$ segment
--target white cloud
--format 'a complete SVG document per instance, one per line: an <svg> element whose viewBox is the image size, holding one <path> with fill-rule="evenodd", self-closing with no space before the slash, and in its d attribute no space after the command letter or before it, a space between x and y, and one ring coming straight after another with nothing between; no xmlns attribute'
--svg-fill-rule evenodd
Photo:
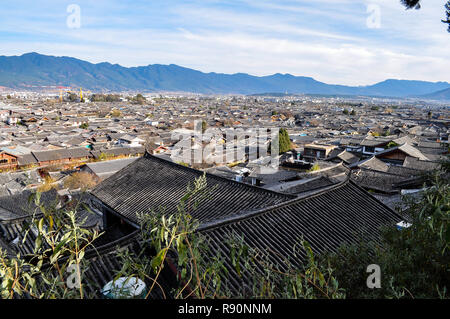
<svg viewBox="0 0 450 319"><path fill-rule="evenodd" d="M316 0L312 3L305 1L286 1L249 0L245 1L194 1L187 4L181 1L157 17L150 15L146 19L157 19L166 23L146 23L145 12L136 13L139 18L131 12L121 15L112 15L108 21L107 7L104 16L88 15L90 10L82 10L84 25L78 30L70 30L60 24L65 22L64 14L59 15L55 21L51 20L48 14L40 21L21 20L13 16L6 17L0 24L1 34L18 34L2 39L2 54L17 54L33 51L47 54L73 56L93 62L107 61L128 66L146 65L153 63L169 64L173 63L207 72L218 72L231 73L244 72L257 75L265 75L279 72L312 77L328 83L355 85L371 84L389 78L415 79L433 81L450 81L449 70L450 35L440 20L444 12L441 0L428 0L419 11L406 11L397 1L387 0L346 1ZM367 15L365 6L369 3L379 4L381 11L381 29L368 29L365 24Z"/></svg>

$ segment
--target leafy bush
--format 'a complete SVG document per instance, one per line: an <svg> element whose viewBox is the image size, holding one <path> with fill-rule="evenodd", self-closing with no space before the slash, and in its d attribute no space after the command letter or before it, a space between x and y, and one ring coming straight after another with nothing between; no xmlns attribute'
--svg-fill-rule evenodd
<svg viewBox="0 0 450 319"><path fill-rule="evenodd" d="M97 181L93 175L86 172L76 172L66 178L64 182L64 186L65 188L74 189L81 189L85 191L94 187L97 183Z"/></svg>
<svg viewBox="0 0 450 319"><path fill-rule="evenodd" d="M320 170L320 167L318 163L315 163L308 171L308 172L312 172Z"/></svg>
<svg viewBox="0 0 450 319"><path fill-rule="evenodd" d="M86 219L80 221L77 215L78 204L71 210L57 209L56 206L46 207L40 202L40 193L37 193L29 199L34 202L37 207L28 226L25 230L23 241L24 243L33 231L36 235L34 242L34 251L31 255L23 256L19 253L11 258L4 249L0 249L0 294L1 298L69 299L74 298L78 299L86 297L84 290L83 278L84 270L88 267L84 257L86 251L101 234L96 231L80 228ZM65 277L67 271L73 268L77 283L76 289L69 287L71 283Z"/></svg>
<svg viewBox="0 0 450 319"><path fill-rule="evenodd" d="M289 135L286 129L282 128L279 131L279 154L282 154L290 150L291 150L292 147Z"/></svg>
<svg viewBox="0 0 450 319"><path fill-rule="evenodd" d="M450 186L444 174L441 172L434 176L433 186L424 191L420 200L405 199L408 208L407 213L410 217L412 225L408 228L400 230L393 227L387 228L382 231L381 246L373 243L363 243L351 246L343 246L337 254L329 255L326 259L333 269L336 269L336 275L342 288L346 290L350 298L448 298L448 289L450 285L450 245ZM377 264L381 267L382 281L382 288L371 290L366 287L366 267L370 264Z"/></svg>

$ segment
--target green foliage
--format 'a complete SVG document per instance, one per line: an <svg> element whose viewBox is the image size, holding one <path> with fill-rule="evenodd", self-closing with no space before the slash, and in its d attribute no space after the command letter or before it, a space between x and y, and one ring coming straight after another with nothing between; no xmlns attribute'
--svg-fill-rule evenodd
<svg viewBox="0 0 450 319"><path fill-rule="evenodd" d="M2 298L29 297L43 299L66 298L85 298L83 278L84 271L87 267L84 257L87 248L91 246L92 242L101 235L97 232L80 227L86 220L79 220L76 213L78 205L73 210L57 209L55 205L46 208L40 201L41 193L37 193L28 200L33 201L37 207L25 232L22 242L26 241L31 231L37 235L34 241L34 251L31 255L23 256L19 253L15 257L8 256L6 252L0 249L0 294ZM80 284L76 287L70 286L67 270L74 268L74 277Z"/></svg>
<svg viewBox="0 0 450 319"><path fill-rule="evenodd" d="M146 103L146 99L143 95L139 93L134 97L129 97L127 98L130 102L134 104L138 104L142 105Z"/></svg>
<svg viewBox="0 0 450 319"><path fill-rule="evenodd" d="M392 227L382 230L381 245L370 243L342 247L337 254L328 256L327 261L336 271L335 275L339 280L340 285L347 291L350 298L448 298L448 289L450 285L450 251L450 186L441 171L433 177L433 186L427 189L419 200L405 199L405 204L409 207L407 212L412 219L412 226L402 230ZM366 267L371 264L377 264L381 267L382 285L380 289L368 289L365 283L367 276Z"/></svg>
<svg viewBox="0 0 450 319"><path fill-rule="evenodd" d="M187 192L178 205L176 213L168 214L163 208L158 212L139 214L142 243L141 249L137 254L122 250L119 254L123 266L116 278L127 276L137 277L150 283L147 298L154 289L159 289L162 295L167 297L168 293L159 283L160 276L169 262L176 264L178 285L172 294L175 298L187 298L193 296L200 299L213 298L342 298L346 295L334 277L331 268L322 266L317 262L310 246L305 242L301 242L302 256L306 255L308 261L303 268L299 269L289 266L283 269L272 263L267 252L258 251L249 247L242 236L237 234L230 234L224 237L224 242L229 248L229 256L232 268L225 267L225 258L218 252L211 253L207 238L196 231L200 223L192 218L190 213L198 207L199 203L208 198L211 189L207 188L205 175L195 181L193 187L188 187ZM251 281L250 286L239 293L232 293L228 286L228 275L240 277L244 276ZM293 259L301 258L293 249ZM148 258L147 251L153 251L152 258ZM293 265L290 261L286 260L286 265Z"/></svg>
<svg viewBox="0 0 450 319"><path fill-rule="evenodd" d="M207 198L211 189L207 190L206 176L204 175L194 181L193 188L189 185L186 193L178 204L176 213L168 215L163 208L155 212L139 214L142 244L140 253L134 254L126 252L120 254L123 266L117 277L128 276L132 275L151 282L146 299L156 287L161 290L162 295L166 297L166 293L158 282L161 274L168 262L174 261L177 265L179 285L174 293L175 298L186 298L193 295L198 298L214 298L221 284L221 279L219 275L219 270L224 268L218 259L207 260L205 257L207 248L205 238L195 233L199 223L191 217L190 213L197 208L200 203ZM147 251L153 251L153 258L148 258Z"/></svg>
<svg viewBox="0 0 450 319"><path fill-rule="evenodd" d="M408 9L413 9L411 8L420 9L420 0L401 0L401 3Z"/></svg>
<svg viewBox="0 0 450 319"><path fill-rule="evenodd" d="M348 115L349 113L348 109L344 109L343 112L344 115Z"/></svg>
<svg viewBox="0 0 450 319"><path fill-rule="evenodd" d="M177 162L177 164L187 167L189 167L189 164L184 162Z"/></svg>
<svg viewBox="0 0 450 319"><path fill-rule="evenodd" d="M320 170L320 167L318 163L315 163L308 171L308 172L312 172Z"/></svg>
<svg viewBox="0 0 450 319"><path fill-rule="evenodd" d="M279 154L282 154L290 150L291 150L291 143L290 138L286 129L282 128L279 131Z"/></svg>
<svg viewBox="0 0 450 319"><path fill-rule="evenodd" d="M238 276L246 274L246 280L250 280L251 288L238 295L228 295L234 298L284 299L295 299L299 298L306 299L330 299L345 298L345 291L340 288L331 268L323 265L319 263L309 244L306 241L300 240L299 245L293 249L291 258L285 258L284 265L274 264L271 260L270 254L277 254L277 252L260 251L249 247L245 244L243 237L233 233L226 242L231 248L231 254L232 264ZM293 261L301 258L306 260L303 266L298 268L293 266Z"/></svg>
<svg viewBox="0 0 450 319"><path fill-rule="evenodd" d="M206 130L208 126L206 121L203 120L202 123L202 132L203 134Z"/></svg>
<svg viewBox="0 0 450 319"><path fill-rule="evenodd" d="M194 184L188 186L175 211L168 212L163 208L155 212L139 214L140 226L140 248L136 253L125 249L117 251L122 267L115 277L136 277L146 281L150 288L147 295L158 288L165 297L170 295L176 298L331 298L448 298L450 255L450 187L448 183L449 166L443 165L443 169L432 176L433 185L426 189L419 200L404 199L413 226L402 230L392 227L381 229L381 241L377 243L363 241L359 244L342 246L336 254L315 255L310 244L300 238L299 243L281 265L273 263L273 255L278 251L263 251L250 247L242 234L230 234L222 239L230 254L224 256L216 252L211 253L208 237L197 232L199 222L192 218L192 214L209 196L212 189L208 188L205 175L195 180ZM26 257L18 255L12 258L0 249L0 293L3 298L23 297L42 298L86 298L83 275L89 266L84 257L86 250L100 234L79 227L84 223L77 220L76 208L71 210L57 209L57 205L46 207L40 203L40 192L30 199L38 206L25 236L31 231L37 232L34 254ZM382 285L380 289L367 289L367 267L371 264L381 265ZM177 276L175 290L165 291L160 283L162 274L169 263L176 266ZM230 276L251 280L239 293L232 293L228 285ZM79 289L70 289L66 280L67 268L74 264L80 284ZM302 266L294 267L298 260L305 260ZM231 262L225 268L225 257Z"/></svg>
<svg viewBox="0 0 450 319"><path fill-rule="evenodd" d="M123 115L123 114L120 110L116 109L115 109L113 110L112 110L110 114L111 114L111 117L115 118L122 117Z"/></svg>
<svg viewBox="0 0 450 319"><path fill-rule="evenodd" d="M88 129L89 125L87 122L86 123L82 123L79 127L79 128L84 129Z"/></svg>
<svg viewBox="0 0 450 319"><path fill-rule="evenodd" d="M77 94L73 93L69 93L68 98L69 101L72 102L78 102L79 100L79 96Z"/></svg>
<svg viewBox="0 0 450 319"><path fill-rule="evenodd" d="M96 161L103 161L108 160L114 157L114 154L112 154L101 152Z"/></svg>
<svg viewBox="0 0 450 319"><path fill-rule="evenodd" d="M120 96L116 94L93 94L90 98L91 101L94 102L120 102L121 100Z"/></svg>
<svg viewBox="0 0 450 319"><path fill-rule="evenodd" d="M387 149L399 146L398 144L393 141L392 141L388 143L386 147Z"/></svg>
<svg viewBox="0 0 450 319"><path fill-rule="evenodd" d="M448 32L450 32L450 0L445 4L446 14L446 20L442 20L442 22L447 24L449 25L448 28Z"/></svg>
<svg viewBox="0 0 450 319"><path fill-rule="evenodd" d="M411 8L420 9L421 7L420 0L401 0L401 3L408 9L413 9ZM446 24L449 24L448 30L446 31L450 32L450 0L445 4L446 14L446 19L441 21Z"/></svg>

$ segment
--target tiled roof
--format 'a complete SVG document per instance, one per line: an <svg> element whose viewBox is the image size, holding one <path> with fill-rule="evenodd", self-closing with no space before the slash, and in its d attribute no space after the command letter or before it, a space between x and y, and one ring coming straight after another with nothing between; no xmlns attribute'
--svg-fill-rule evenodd
<svg viewBox="0 0 450 319"><path fill-rule="evenodd" d="M293 256L294 248L302 238L308 242L315 253L331 252L337 250L343 243L356 243L361 240L378 242L380 226L394 225L403 218L350 181L348 180L332 188L321 192L315 195L281 204L255 212L233 218L213 221L208 225L200 226L199 232L205 235L210 241L209 256L213 257L218 251L225 260L225 265L230 272L228 278L229 288L234 292L242 290L242 283L251 283L252 278L244 278L240 280L232 265L229 247L226 243L226 239L233 233L243 236L244 243L251 247L268 254L270 261L281 267L285 266L285 261ZM304 254L290 261L294 266L300 266L305 260Z"/></svg>
<svg viewBox="0 0 450 319"><path fill-rule="evenodd" d="M323 176L319 176L314 178L308 179L303 181L303 183L299 183L297 184L282 190L282 192L289 194L302 194L302 193L314 191L320 189L330 186L336 183L337 182L333 182L330 178Z"/></svg>
<svg viewBox="0 0 450 319"><path fill-rule="evenodd" d="M441 165L438 163L433 162L429 161L422 161L418 159L413 157L407 156L404 161L403 166L409 168L417 170L426 171L438 169Z"/></svg>
<svg viewBox="0 0 450 319"><path fill-rule="evenodd" d="M93 151L91 153L94 158L98 158L102 152L103 153L114 156L127 155L132 155L141 154L145 153L145 148L143 147L119 147L115 148L101 150Z"/></svg>
<svg viewBox="0 0 450 319"><path fill-rule="evenodd" d="M92 172L99 176L102 175L109 173L114 173L118 171L123 168L137 159L138 158L126 158L122 159L112 160L107 161L90 163L85 164L85 166L89 168Z"/></svg>
<svg viewBox="0 0 450 319"><path fill-rule="evenodd" d="M78 158L89 157L90 153L89 149L85 147L78 147L80 148L75 148L61 149L46 151L33 152L33 154L38 161L41 162L61 160L63 159Z"/></svg>
<svg viewBox="0 0 450 319"><path fill-rule="evenodd" d="M396 174L368 169L360 168L351 172L351 178L355 183L364 188L383 192L388 193L398 192L399 191L394 189L394 184L400 182L408 180L408 177L401 176Z"/></svg>
<svg viewBox="0 0 450 319"><path fill-rule="evenodd" d="M93 249L89 249L86 253L86 258L88 262L88 267L84 275L83 281L86 294L93 298L102 298L102 288L109 282L117 278L117 273L121 270L123 266L121 258L117 255L117 250L127 250L134 255L139 255L143 249L137 233L132 233L127 236L103 246ZM149 299L154 299L171 298L170 292L176 282L175 277L170 267L164 267L158 279L158 283L165 291L164 295L157 284L149 295ZM148 278L145 282L148 288L153 284Z"/></svg>
<svg viewBox="0 0 450 319"><path fill-rule="evenodd" d="M345 150L340 149L336 149L329 154L328 158L324 159L327 161L329 161L337 159L342 161L346 164L352 164L359 161L359 157Z"/></svg>
<svg viewBox="0 0 450 319"><path fill-rule="evenodd" d="M13 219L31 215L37 207L34 203L34 201L30 201L33 192L27 190L18 194L4 197L0 197L0 220L7 219ZM47 192L41 193L41 203L47 206L51 204L55 201L57 201L57 191L53 189Z"/></svg>
<svg viewBox="0 0 450 319"><path fill-rule="evenodd" d="M389 143L389 142L393 140L391 138L381 137L376 138L370 137L365 138L360 144L362 146L376 146Z"/></svg>
<svg viewBox="0 0 450 319"><path fill-rule="evenodd" d="M348 166L352 168L359 167L376 170L379 171L387 171L390 167L385 163L374 156L370 157L372 158L367 159L351 164L352 165Z"/></svg>
<svg viewBox="0 0 450 319"><path fill-rule="evenodd" d="M428 160L428 158L417 149L409 144L406 143L399 146L393 147L379 152L374 155L378 157L382 155L388 154L397 150L399 150L403 152L409 156L417 158L421 160Z"/></svg>
<svg viewBox="0 0 450 319"><path fill-rule="evenodd" d="M34 164L38 163L37 159L35 158L33 154L23 154L25 155L20 155L18 158L18 164L22 166Z"/></svg>
<svg viewBox="0 0 450 319"><path fill-rule="evenodd" d="M136 213L155 211L162 207L166 210L168 214L176 212L176 207L186 192L188 184L192 184L196 178L203 176L203 172L170 162L146 153L144 157L137 160L98 185L90 192L105 204L121 215L133 222L137 223ZM243 211L253 210L277 204L293 198L293 196L278 193L230 180L214 175L206 173L209 192L208 199L203 202L191 213L193 217L203 222L214 220L221 217L233 215Z"/></svg>

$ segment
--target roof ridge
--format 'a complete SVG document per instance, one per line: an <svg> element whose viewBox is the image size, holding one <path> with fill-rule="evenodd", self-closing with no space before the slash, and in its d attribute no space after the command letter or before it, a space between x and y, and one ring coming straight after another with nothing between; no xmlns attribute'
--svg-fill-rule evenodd
<svg viewBox="0 0 450 319"><path fill-rule="evenodd" d="M306 174L304 175L313 174L313 175L317 174L330 170L337 168L341 166L345 168L346 168L343 163L342 161L334 165L315 171L302 173L299 174Z"/></svg>
<svg viewBox="0 0 450 319"><path fill-rule="evenodd" d="M398 217L402 219L404 218L394 210L388 206L380 200L376 198L376 197L372 195L363 188L356 183L350 180L350 184L351 183L356 187L362 191L363 191L368 194L380 204L392 212Z"/></svg>
<svg viewBox="0 0 450 319"><path fill-rule="evenodd" d="M202 175L204 174L213 178L218 179L225 182L229 184L238 185L242 187L245 187L249 189L253 189L261 192L265 192L272 193L276 195L280 195L286 197L293 197L292 195L286 194L279 192L273 191L252 185L246 184L217 175L213 174L186 166L170 161L164 159L153 155L146 151L143 158L147 158L156 159L161 162L167 163L175 167L177 167L187 171L198 173Z"/></svg>
<svg viewBox="0 0 450 319"><path fill-rule="evenodd" d="M347 178L343 181L321 189L314 193L303 197L297 197L293 199L267 207L247 212L242 212L238 214L213 221L204 223L198 227L197 231L204 231L216 228L224 225L233 223L251 218L260 215L267 213L276 209L294 204L312 198L319 196L325 193L342 187L350 183L354 184L350 179L350 175L346 172Z"/></svg>
<svg viewBox="0 0 450 319"><path fill-rule="evenodd" d="M363 167L359 167L358 169L362 170L369 171L377 173L382 173L387 175L398 176L404 176L391 172L385 171L381 171L376 169ZM403 166L399 166L397 167L402 167L403 169ZM388 166L391 167L393 166ZM413 170L415 169L410 169ZM407 169L409 169L408 167Z"/></svg>

